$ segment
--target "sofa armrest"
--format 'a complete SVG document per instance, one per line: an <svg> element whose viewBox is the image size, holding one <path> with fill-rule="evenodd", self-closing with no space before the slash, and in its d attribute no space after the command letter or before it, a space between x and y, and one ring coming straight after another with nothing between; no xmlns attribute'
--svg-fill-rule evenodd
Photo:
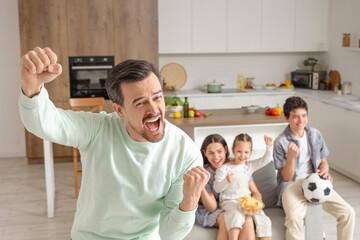
<svg viewBox="0 0 360 240"><path fill-rule="evenodd" d="M322 205L317 203L312 203L308 202L307 207L307 212L305 216L304 223L305 231L305 239L308 240L316 240L323 239L323 230L322 221L323 223L322 214Z"/></svg>

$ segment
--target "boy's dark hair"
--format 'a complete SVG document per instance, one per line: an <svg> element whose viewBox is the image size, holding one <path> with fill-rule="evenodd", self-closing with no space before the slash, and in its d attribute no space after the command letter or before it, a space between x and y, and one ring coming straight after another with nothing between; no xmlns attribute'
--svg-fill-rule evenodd
<svg viewBox="0 0 360 240"><path fill-rule="evenodd" d="M237 141L249 142L251 145L251 150L252 152L252 148L253 144L252 139L249 135L245 133L240 133L242 134L237 135L234 140L233 144L233 148L234 148Z"/></svg>
<svg viewBox="0 0 360 240"><path fill-rule="evenodd" d="M297 96L295 96L287 98L283 106L283 112L285 117L288 118L290 117L290 112L298 108L303 108L307 111L308 111L308 107L306 102L301 98Z"/></svg>
<svg viewBox="0 0 360 240"><path fill-rule="evenodd" d="M124 96L121 90L121 83L125 82L126 83L135 82L143 80L148 77L152 71L157 77L162 87L163 83L159 72L153 64L144 60L140 60L130 59L122 62L115 66L109 73L107 79L105 83L106 90L109 97L114 103L118 103L121 106L123 106L124 100Z"/></svg>
<svg viewBox="0 0 360 240"><path fill-rule="evenodd" d="M222 145L226 150L227 148L226 158L227 160L229 156L229 152L228 147L226 141L221 135L217 134L212 134L210 135L209 135L205 138L201 147L201 152L203 159L204 165L206 164L210 164L207 158L204 153L205 152L208 145L212 143L218 143L222 144Z"/></svg>

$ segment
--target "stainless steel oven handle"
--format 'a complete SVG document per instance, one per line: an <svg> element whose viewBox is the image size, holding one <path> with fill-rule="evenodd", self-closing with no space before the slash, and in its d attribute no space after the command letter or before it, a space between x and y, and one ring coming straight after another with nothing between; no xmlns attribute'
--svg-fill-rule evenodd
<svg viewBox="0 0 360 240"><path fill-rule="evenodd" d="M96 69L102 70L100 69L111 69L114 67L110 65L105 65L103 66L72 66L71 69L76 70L89 70L87 69L95 70L93 69L97 70Z"/></svg>

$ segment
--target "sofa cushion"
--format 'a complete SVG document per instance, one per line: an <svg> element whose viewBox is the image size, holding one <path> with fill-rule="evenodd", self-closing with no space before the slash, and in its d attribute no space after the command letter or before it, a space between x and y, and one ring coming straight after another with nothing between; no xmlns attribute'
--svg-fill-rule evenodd
<svg viewBox="0 0 360 240"><path fill-rule="evenodd" d="M269 208L276 207L277 199L277 194L276 187L277 189L276 170L273 161L268 164L262 168L253 173L253 177L257 187L262 195L262 198L265 205L265 208Z"/></svg>

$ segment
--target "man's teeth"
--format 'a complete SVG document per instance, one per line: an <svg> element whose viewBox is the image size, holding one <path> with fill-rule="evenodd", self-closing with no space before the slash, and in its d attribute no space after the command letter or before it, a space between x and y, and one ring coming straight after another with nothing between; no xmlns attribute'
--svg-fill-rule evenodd
<svg viewBox="0 0 360 240"><path fill-rule="evenodd" d="M145 122L156 122L159 118L158 116L158 118L152 120L148 120Z"/></svg>

